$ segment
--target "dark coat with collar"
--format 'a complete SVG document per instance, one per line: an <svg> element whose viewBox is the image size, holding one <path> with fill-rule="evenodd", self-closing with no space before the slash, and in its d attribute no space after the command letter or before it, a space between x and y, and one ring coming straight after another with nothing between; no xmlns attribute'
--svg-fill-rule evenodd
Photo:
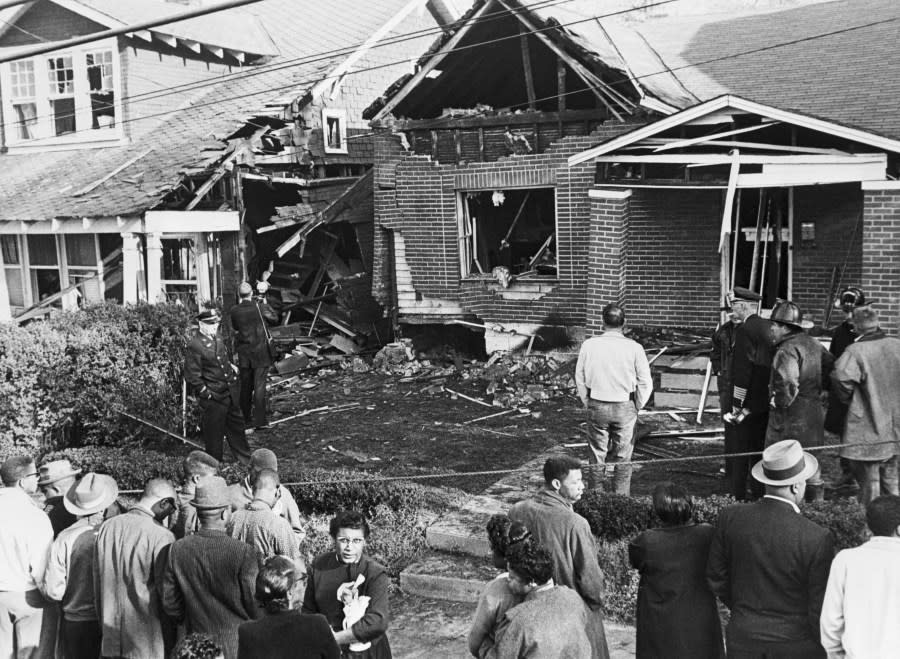
<svg viewBox="0 0 900 659"><path fill-rule="evenodd" d="M780 656L815 657L826 656L819 642L819 620L831 562L834 555L834 542L831 533L797 513L788 502L764 498L755 503L735 505L720 512L710 551L706 575L711 589L731 611L731 619L726 632L726 646L744 651L768 652Z"/></svg>
<svg viewBox="0 0 900 659"><path fill-rule="evenodd" d="M271 365L273 360L269 350L264 322L273 323L277 321L277 315L268 304L250 299L246 299L233 306L228 313L229 317L228 323L233 334L233 347L238 359L238 366L242 368L259 368Z"/></svg>
<svg viewBox="0 0 900 659"><path fill-rule="evenodd" d="M341 654L325 616L314 614L303 614L296 610L270 614L259 620L241 624L238 630L238 659L339 659Z"/></svg>
<svg viewBox="0 0 900 659"><path fill-rule="evenodd" d="M232 367L232 354L225 341L219 336L212 338L205 336L198 330L188 344L185 357L184 378L202 400L214 400L225 403L230 396L236 406L239 402L240 384L238 376Z"/></svg>
<svg viewBox="0 0 900 659"><path fill-rule="evenodd" d="M733 406L743 407L756 414L768 414L768 388L772 358L772 348L770 332L770 322L754 314L745 319L735 330L734 349L730 375L733 387Z"/></svg>

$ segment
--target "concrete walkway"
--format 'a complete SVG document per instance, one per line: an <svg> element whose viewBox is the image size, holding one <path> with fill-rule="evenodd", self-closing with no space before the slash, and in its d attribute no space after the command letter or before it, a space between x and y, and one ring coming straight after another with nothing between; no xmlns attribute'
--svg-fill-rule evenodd
<svg viewBox="0 0 900 659"><path fill-rule="evenodd" d="M541 469L548 456L563 449L559 447L522 465L526 471L509 475L488 488L483 494L470 497L458 509L450 511L427 529L426 538L433 553L403 571L400 581L403 592L392 599L392 622L389 635L394 657L414 659L453 657L465 658L469 656L466 639L478 597L483 587L496 573L488 558L490 553L485 530L486 523L492 514L506 512L512 504L528 496L542 485ZM635 656L635 627L606 622L607 641L612 659L629 659Z"/></svg>

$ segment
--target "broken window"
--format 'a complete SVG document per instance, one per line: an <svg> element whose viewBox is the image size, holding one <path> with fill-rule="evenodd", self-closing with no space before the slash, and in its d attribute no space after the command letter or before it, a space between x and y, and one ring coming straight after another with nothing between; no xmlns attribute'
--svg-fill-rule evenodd
<svg viewBox="0 0 900 659"><path fill-rule="evenodd" d="M41 139L63 138L50 143L117 138L113 129L118 124L116 105L119 101L118 78L118 55L114 49L115 39L104 41L101 48L97 43L63 52L0 64L0 88L10 91L2 96L2 115L6 124L6 136L10 145Z"/></svg>
<svg viewBox="0 0 900 659"><path fill-rule="evenodd" d="M555 192L553 188L464 191L459 193L458 205L461 269L462 276L492 274L493 268L504 267L514 276L533 275L556 276L556 223Z"/></svg>
<svg viewBox="0 0 900 659"><path fill-rule="evenodd" d="M28 235L27 242L32 291L35 301L40 301L52 295L61 291L61 282L56 237L52 235Z"/></svg>
<svg viewBox="0 0 900 659"><path fill-rule="evenodd" d="M346 114L343 110L324 109L322 113L322 124L324 136L325 153L347 153Z"/></svg>
<svg viewBox="0 0 900 659"><path fill-rule="evenodd" d="M75 102L74 70L71 56L49 57L47 64L49 83L50 102L53 125L53 135L59 135L74 132L76 127Z"/></svg>
<svg viewBox="0 0 900 659"><path fill-rule="evenodd" d="M92 123L92 129L112 127L115 119L114 100L114 84L112 51L108 50L86 53L86 66L90 95Z"/></svg>

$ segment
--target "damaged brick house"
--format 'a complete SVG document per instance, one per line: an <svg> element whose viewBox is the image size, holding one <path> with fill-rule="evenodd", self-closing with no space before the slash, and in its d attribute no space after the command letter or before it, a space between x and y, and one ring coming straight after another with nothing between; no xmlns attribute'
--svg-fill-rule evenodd
<svg viewBox="0 0 900 659"><path fill-rule="evenodd" d="M400 74L451 17L441 4L424 0L392 0L364 5L348 0L329 3L265 0L243 8L128 32L82 45L69 45L69 38L157 21L206 4L195 0L37 0L0 12L0 57L23 56L0 64L0 99L3 122L0 191L0 319L24 320L43 314L52 306L68 307L109 298L126 303L179 299L192 304L213 300L232 301L237 282L266 270L278 247L302 227L312 233L323 223L349 224L329 232L355 251L355 262L332 274L337 278L370 268L371 239L352 225L372 222L356 184L371 165L373 149L361 107ZM59 49L29 56L28 50L58 43ZM306 281L296 275L284 287L298 287ZM255 231L273 221L277 226L265 235Z"/></svg>
<svg viewBox="0 0 900 659"><path fill-rule="evenodd" d="M900 309L897 223L900 219L900 191L896 182L900 129L890 72L900 63L893 35L900 8L883 0L827 2L784 11L722 16L710 14L627 25L599 17L595 3L576 2L557 7L511 0L478 2L453 34L437 42L421 61L417 75L398 80L368 112L376 129L376 292L401 323L471 323L485 326L488 348L522 344L547 327L561 328L575 338L599 328L599 311L608 300L623 302L635 324L710 329L718 320L722 294L730 285L743 284L764 292L767 309L778 298L793 298L820 324L837 285L861 284L883 306L887 326L897 328Z"/></svg>

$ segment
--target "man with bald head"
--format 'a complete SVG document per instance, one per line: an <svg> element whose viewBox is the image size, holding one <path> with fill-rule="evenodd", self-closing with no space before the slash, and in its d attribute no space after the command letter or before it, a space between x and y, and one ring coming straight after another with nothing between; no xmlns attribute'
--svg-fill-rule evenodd
<svg viewBox="0 0 900 659"><path fill-rule="evenodd" d="M247 476L237 483L229 486L229 493L231 500L231 508L233 512L246 508L254 500L253 483L261 470L271 470L277 474L278 470L278 462L275 453L269 449L261 448L256 450L251 454L249 471ZM295 500L288 489L279 484L275 488L275 499L271 506L272 511L277 515L286 519L300 541L305 535L306 519L300 512Z"/></svg>
<svg viewBox="0 0 900 659"><path fill-rule="evenodd" d="M113 517L102 524L98 533L94 554L94 588L98 616L102 629L102 656L132 659L154 659L167 656L174 644L174 627L162 611L157 590L173 535L162 523L176 510L176 492L172 483L164 479L150 479L146 483L140 499L127 513Z"/></svg>
<svg viewBox="0 0 900 659"><path fill-rule="evenodd" d="M231 308L228 314L227 329L231 330L233 338L233 351L237 355L241 389L240 398L240 406L247 428L256 428L266 426L266 375L273 362L269 347L269 336L266 323L277 323L278 317L274 310L262 299L254 300L252 285L248 282L242 282L239 287L239 303Z"/></svg>
<svg viewBox="0 0 900 659"><path fill-rule="evenodd" d="M231 518L229 529L231 537L254 546L259 554L260 566L271 556L280 555L295 560L300 558L299 542L288 521L273 512L278 488L280 484L277 472L270 469L262 469L256 473L253 483L253 499L245 508L235 511Z"/></svg>

